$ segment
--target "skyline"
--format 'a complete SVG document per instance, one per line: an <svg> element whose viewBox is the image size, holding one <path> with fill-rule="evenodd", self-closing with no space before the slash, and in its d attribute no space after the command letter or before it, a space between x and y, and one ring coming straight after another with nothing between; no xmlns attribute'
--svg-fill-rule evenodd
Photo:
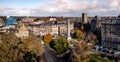
<svg viewBox="0 0 120 62"><path fill-rule="evenodd" d="M112 0L83 0L85 1L81 0L35 0L37 1L33 0L0 0L0 15L3 16L74 16L72 17L76 16L74 17L78 16L77 17L81 16L81 13L88 13L88 16L96 16L94 15L103 16L118 16L120 13L120 0L114 0L116 1Z"/></svg>

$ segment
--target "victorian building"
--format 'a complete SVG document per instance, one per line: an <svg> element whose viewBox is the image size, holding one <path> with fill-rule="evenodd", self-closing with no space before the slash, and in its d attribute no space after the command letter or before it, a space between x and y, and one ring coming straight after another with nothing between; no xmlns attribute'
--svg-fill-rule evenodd
<svg viewBox="0 0 120 62"><path fill-rule="evenodd" d="M18 30L16 34L16 36L20 38L27 37L29 36L29 31L27 27L23 24Z"/></svg>
<svg viewBox="0 0 120 62"><path fill-rule="evenodd" d="M101 31L102 37L101 35L102 39L102 45L110 48L115 48L120 49L120 18L108 18L110 19L106 19L102 21L101 26Z"/></svg>

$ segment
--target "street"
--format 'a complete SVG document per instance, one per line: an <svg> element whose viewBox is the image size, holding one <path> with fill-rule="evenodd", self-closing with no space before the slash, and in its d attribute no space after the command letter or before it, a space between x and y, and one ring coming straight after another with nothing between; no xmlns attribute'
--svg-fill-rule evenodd
<svg viewBox="0 0 120 62"><path fill-rule="evenodd" d="M57 59L57 58L53 52L49 50L50 49L46 46L44 46L45 52L44 50L43 56L46 61L47 62L58 62Z"/></svg>

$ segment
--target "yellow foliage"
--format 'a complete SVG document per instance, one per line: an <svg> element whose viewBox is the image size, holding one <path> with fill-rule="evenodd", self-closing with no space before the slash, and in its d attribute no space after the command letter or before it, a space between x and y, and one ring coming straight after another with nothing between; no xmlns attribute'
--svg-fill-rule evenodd
<svg viewBox="0 0 120 62"><path fill-rule="evenodd" d="M50 43L52 41L53 37L50 33L49 33L45 35L44 38L44 42L46 43Z"/></svg>
<svg viewBox="0 0 120 62"><path fill-rule="evenodd" d="M81 28L81 30L84 30L84 25L82 25Z"/></svg>
<svg viewBox="0 0 120 62"><path fill-rule="evenodd" d="M79 40L84 40L85 39L85 35L84 32L83 32L80 30L75 30L75 38L77 38Z"/></svg>

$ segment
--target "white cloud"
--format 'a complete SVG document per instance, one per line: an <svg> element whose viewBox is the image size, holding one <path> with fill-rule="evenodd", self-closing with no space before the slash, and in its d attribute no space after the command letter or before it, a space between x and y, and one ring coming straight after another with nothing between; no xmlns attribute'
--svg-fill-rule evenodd
<svg viewBox="0 0 120 62"><path fill-rule="evenodd" d="M35 8L12 8L0 6L0 14L3 15L29 15L44 16L56 15L59 16L80 16L82 12L86 12L90 15L92 16L93 14L93 16L96 15L102 15L100 16L104 15L102 16L107 15L116 15L120 14L120 8L119 10L120 6L120 0L94 0L90 2L87 0L82 1L84 0L53 0L55 1L48 2L42 6L39 6Z"/></svg>

